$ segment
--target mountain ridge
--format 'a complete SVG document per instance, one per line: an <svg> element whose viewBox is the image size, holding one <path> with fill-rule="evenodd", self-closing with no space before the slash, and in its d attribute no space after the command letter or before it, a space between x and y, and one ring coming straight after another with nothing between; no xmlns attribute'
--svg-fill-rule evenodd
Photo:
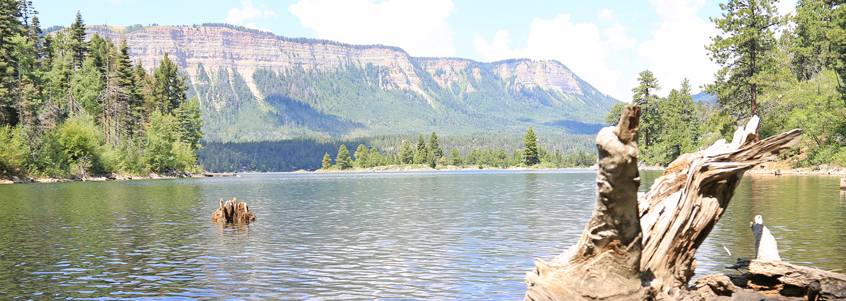
<svg viewBox="0 0 846 301"><path fill-rule="evenodd" d="M206 140L219 142L275 140L301 136L349 137L378 134L398 134L436 131L440 134L484 134L515 133L531 126L556 134L593 132L616 100L598 91L558 61L537 61L526 59L512 59L486 63L464 58L413 57L399 47L379 45L354 45L325 40L280 37L269 33L254 33L223 26L157 26L141 28L125 35L132 59L149 69L155 68L166 52L187 76L190 96L199 97L205 122ZM113 27L92 25L86 27L89 38L95 33L116 43L120 42L121 34Z"/></svg>

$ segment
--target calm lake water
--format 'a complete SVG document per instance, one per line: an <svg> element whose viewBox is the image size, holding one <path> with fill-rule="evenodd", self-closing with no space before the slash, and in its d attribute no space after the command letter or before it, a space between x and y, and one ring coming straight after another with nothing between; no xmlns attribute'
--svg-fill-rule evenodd
<svg viewBox="0 0 846 301"><path fill-rule="evenodd" d="M444 299L519 300L525 291L524 274L533 268L533 258L549 260L576 243L594 207L595 171L562 171L492 171L308 174L303 173L251 174L230 178L10 185L0 187L0 298L137 299ZM722 248L724 244L738 257L751 257L753 244L749 221L759 213L776 237L784 261L827 269L846 268L846 201L839 194L838 178L821 176L746 176L727 212L698 253L697 273L723 272L732 261ZM249 226L225 227L211 224L210 217L221 199L236 198L249 203L259 220ZM644 192L659 173L644 173Z"/></svg>

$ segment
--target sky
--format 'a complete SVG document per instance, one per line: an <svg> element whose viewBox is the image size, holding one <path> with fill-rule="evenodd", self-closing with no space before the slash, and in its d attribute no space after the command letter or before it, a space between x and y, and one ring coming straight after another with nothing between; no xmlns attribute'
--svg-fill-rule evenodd
<svg viewBox="0 0 846 301"><path fill-rule="evenodd" d="M328 39L353 44L379 44L402 47L412 56L429 57L459 57L485 62L514 58L528 58L538 60L557 60L602 92L623 101L630 101L639 73L647 69L653 71L662 89L657 93L663 97L673 89L678 89L685 78L689 80L695 93L699 93L699 87L712 81L719 67L709 60L705 47L719 32L709 19L721 17L720 1L700 0L610 0L606 1L538 0L515 1L493 0L244 0L226 1L204 0L32 0L42 26L60 25L70 26L79 10L85 23L116 26L140 25L186 25L219 22L266 30L280 36ZM794 12L796 0L782 0L776 5L782 15Z"/></svg>

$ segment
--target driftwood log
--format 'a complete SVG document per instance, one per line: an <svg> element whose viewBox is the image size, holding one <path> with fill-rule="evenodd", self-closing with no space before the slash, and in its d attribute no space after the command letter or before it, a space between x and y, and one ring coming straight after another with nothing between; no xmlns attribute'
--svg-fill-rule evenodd
<svg viewBox="0 0 846 301"><path fill-rule="evenodd" d="M725 211L744 172L761 163L775 160L780 152L796 145L801 137L801 130L793 130L759 141L756 131L759 119L754 115L745 128L741 126L736 132L730 145L721 140L703 151L683 155L668 166L663 175L656 180L649 192L639 199L641 228L644 233L641 266L644 282L656 289L660 295L671 297L687 289L688 282L693 277L696 264L695 253Z"/></svg>
<svg viewBox="0 0 846 301"><path fill-rule="evenodd" d="M594 212L578 243L548 263L538 259L535 260L536 269L526 274L527 292L524 300L625 300L645 298L650 294L649 288L643 287L640 280L641 236L637 205L637 192L640 182L637 166L638 151L637 144L640 107L636 105L626 108L617 127L604 127L598 134L596 140L598 151L597 195Z"/></svg>
<svg viewBox="0 0 846 301"><path fill-rule="evenodd" d="M247 203L238 201L234 198L231 200L224 201L220 198L220 206L212 215L212 221L218 223L248 223L256 220L256 216L251 211Z"/></svg>
<svg viewBox="0 0 846 301"><path fill-rule="evenodd" d="M794 130L759 141L756 131L759 119L755 115L746 126L738 129L731 144L721 140L705 150L692 154L685 154L670 164L663 175L657 179L649 192L641 197L636 196L640 180L637 168L637 137L640 109L637 105L626 108L617 127L606 127L599 132L596 140L599 156L597 179L597 198L594 212L578 243L548 263L541 260L535 260L536 269L526 274L527 292L524 300L624 300L677 299L689 290L688 283L695 272L695 253L724 212L744 172L761 163L774 160L779 153L799 143L801 130Z"/></svg>

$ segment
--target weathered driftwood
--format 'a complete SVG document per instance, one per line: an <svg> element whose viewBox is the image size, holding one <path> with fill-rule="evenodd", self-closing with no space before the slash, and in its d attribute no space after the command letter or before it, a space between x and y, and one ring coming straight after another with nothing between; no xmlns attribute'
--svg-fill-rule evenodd
<svg viewBox="0 0 846 301"><path fill-rule="evenodd" d="M548 263L538 259L534 262L537 268L526 274L528 288L525 300L620 300L643 299L651 292L641 285L640 272L641 234L637 206L637 192L640 182L637 166L637 133L641 108L635 105L626 109L617 127L606 127L598 133L596 141L599 154L597 180L597 196L594 212L578 243Z"/></svg>
<svg viewBox="0 0 846 301"><path fill-rule="evenodd" d="M764 276L774 278L781 284L788 285L798 288L802 295L807 295L809 301L816 297L820 300L842 300L846 299L846 275L807 267L793 265L785 262L764 260L752 260L749 266L749 271L751 275Z"/></svg>
<svg viewBox="0 0 846 301"><path fill-rule="evenodd" d="M756 215L754 222L750 222L755 240L755 249L756 259L761 260L781 261L778 250L776 240L767 227L763 225L763 217L760 215Z"/></svg>
<svg viewBox="0 0 846 301"><path fill-rule="evenodd" d="M794 130L758 141L756 130L759 119L754 115L745 128L739 127L730 145L721 140L703 151L683 155L668 166L663 175L656 180L650 191L639 199L640 223L643 233L643 249L640 269L643 273L643 281L662 294L672 296L674 291L685 290L689 281L694 274L696 262L695 253L726 209L744 172L761 163L774 160L780 152L796 145L800 141L801 130Z"/></svg>
<svg viewBox="0 0 846 301"><path fill-rule="evenodd" d="M239 202L234 198L225 202L220 198L220 206L212 215L212 221L220 223L248 223L256 220L256 216L251 211L247 203L243 202Z"/></svg>

